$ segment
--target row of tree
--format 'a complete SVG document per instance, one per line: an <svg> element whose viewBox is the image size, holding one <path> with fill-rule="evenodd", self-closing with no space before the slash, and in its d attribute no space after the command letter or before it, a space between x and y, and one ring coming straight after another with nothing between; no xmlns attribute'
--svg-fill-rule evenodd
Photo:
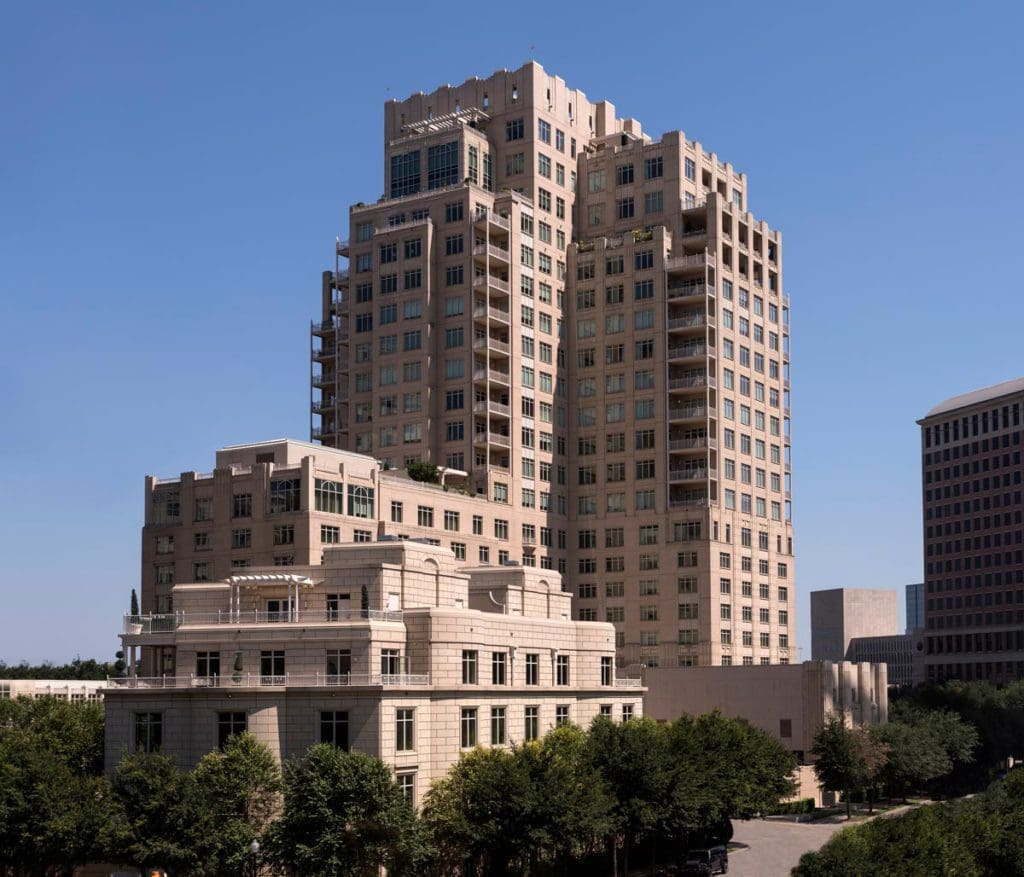
<svg viewBox="0 0 1024 877"><path fill-rule="evenodd" d="M389 768L377 759L319 744L281 767L266 748L245 733L204 757L193 771L182 771L168 755L127 753L110 779L102 775L103 733L101 708L49 699L0 701L0 875L59 875L84 862L109 861L166 870L173 875L244 875L260 862L299 875L374 875L382 864L392 873L426 875L577 874L626 870L631 855L664 860L691 844L728 840L731 819L765 812L790 791L794 760L773 738L741 721L714 714L662 724L643 718L617 724L601 717L586 731L572 725L556 729L542 740L517 747L473 750L428 791L420 814L415 814Z"/></svg>
<svg viewBox="0 0 1024 877"><path fill-rule="evenodd" d="M797 877L861 877L868 874L878 877L902 877L906 875L957 875L961 877L982 877L986 875L1024 875L1024 770L1014 770L1006 778L975 797L921 807L901 816L876 819L864 825L847 828L836 835L818 852L804 854L793 874Z"/></svg>
<svg viewBox="0 0 1024 877"><path fill-rule="evenodd" d="M815 757L815 771L822 788L843 793L849 818L852 797L857 793L867 800L870 810L877 795L884 792L890 798L905 797L910 791L932 793L938 791L938 782L948 777L957 766L974 763L973 753L978 744L978 735L973 726L950 709L927 710L906 699L894 704L889 722L883 725L849 728L839 716L830 717L816 736L812 752Z"/></svg>
<svg viewBox="0 0 1024 877"><path fill-rule="evenodd" d="M24 680L39 679L70 680L104 680L110 677L123 676L126 665L119 651L115 661L105 662L77 657L68 664L55 664L48 662L33 665L26 662L10 665L0 660L0 679Z"/></svg>

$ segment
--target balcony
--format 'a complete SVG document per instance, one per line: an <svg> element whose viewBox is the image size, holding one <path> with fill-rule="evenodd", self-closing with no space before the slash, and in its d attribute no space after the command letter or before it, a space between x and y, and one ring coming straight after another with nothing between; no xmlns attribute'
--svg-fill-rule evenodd
<svg viewBox="0 0 1024 877"><path fill-rule="evenodd" d="M499 371L492 369L477 368L474 372L473 379L477 382L483 382L490 381L506 385L510 385L510 373Z"/></svg>
<svg viewBox="0 0 1024 877"><path fill-rule="evenodd" d="M668 419L671 421L676 421L698 419L703 419L707 416L708 408L705 404L694 404L696 405L672 406L668 406Z"/></svg>
<svg viewBox="0 0 1024 877"><path fill-rule="evenodd" d="M702 343L694 343L673 347L669 347L667 355L669 360L677 360L704 357L709 351L708 346Z"/></svg>
<svg viewBox="0 0 1024 877"><path fill-rule="evenodd" d="M473 253L474 257L481 258L485 260L489 257L494 260L500 261L506 265L510 264L510 254L508 250L499 247L492 244L476 244L473 249Z"/></svg>
<svg viewBox="0 0 1024 877"><path fill-rule="evenodd" d="M508 354L510 353L510 345L506 342L497 339L486 337L474 339L473 348L477 350L486 350Z"/></svg>
<svg viewBox="0 0 1024 877"><path fill-rule="evenodd" d="M228 625L274 624L328 624L373 621L392 622L403 622L402 610L358 610L320 609L271 612L252 610L219 610L215 612L182 612L133 616L124 615L122 635L144 635L169 632L185 627Z"/></svg>
<svg viewBox="0 0 1024 877"><path fill-rule="evenodd" d="M511 441L510 436L493 432L479 431L474 434L474 444L479 445L491 444L500 447L511 448Z"/></svg>
<svg viewBox="0 0 1024 877"><path fill-rule="evenodd" d="M709 386L713 387L717 384L714 378L710 378L706 375L693 375L693 376L670 378L668 384L668 390L673 391L696 389L702 389Z"/></svg>
<svg viewBox="0 0 1024 877"><path fill-rule="evenodd" d="M341 324L340 320L334 319L328 319L318 322L314 321L312 324L312 334L321 336L328 335L334 332L339 328Z"/></svg>
<svg viewBox="0 0 1024 877"><path fill-rule="evenodd" d="M475 402L473 409L475 413L488 413L502 416L509 417L511 410L509 406L495 401L484 401Z"/></svg>
<svg viewBox="0 0 1024 877"><path fill-rule="evenodd" d="M336 287L348 287L350 273L348 269L343 269L343 270L332 272L332 278L333 282Z"/></svg>
<svg viewBox="0 0 1024 877"><path fill-rule="evenodd" d="M489 224L508 232L510 228L510 223L509 219L491 210L478 210L474 215L474 224L485 228Z"/></svg>
<svg viewBox="0 0 1024 877"><path fill-rule="evenodd" d="M687 497L670 499L669 504L669 508L687 508L708 507L708 499L705 495L701 497Z"/></svg>
<svg viewBox="0 0 1024 877"><path fill-rule="evenodd" d="M492 306L488 309L484 304L475 303L473 312L474 318L487 320L488 319L506 325L510 325L510 312L505 310L500 310Z"/></svg>
<svg viewBox="0 0 1024 877"><path fill-rule="evenodd" d="M713 439L709 440L707 436L700 436L691 438L675 439L670 439L669 444L669 448L670 452L681 452L697 450L703 450L709 448L713 449L717 447L717 442Z"/></svg>
<svg viewBox="0 0 1024 877"><path fill-rule="evenodd" d="M705 327L708 323L706 315L702 313L693 313L678 317L668 319L667 327L670 331L675 330L697 329Z"/></svg>
<svg viewBox="0 0 1024 877"><path fill-rule="evenodd" d="M614 687L618 689L639 689L643 687L643 680L639 678L616 677L614 680Z"/></svg>
<svg viewBox="0 0 1024 877"><path fill-rule="evenodd" d="M672 482L699 481L707 480L709 476L713 479L717 479L717 470L701 467L699 468L675 469L669 469L669 479Z"/></svg>
<svg viewBox="0 0 1024 877"><path fill-rule="evenodd" d="M705 296L708 290L707 284L700 282L686 282L686 283L667 284L667 297L669 300L682 298L701 297Z"/></svg>
<svg viewBox="0 0 1024 877"><path fill-rule="evenodd" d="M349 256L350 248L350 243L348 239L343 240L338 240L336 243L336 255L347 257Z"/></svg>
<svg viewBox="0 0 1024 877"><path fill-rule="evenodd" d="M319 349L313 349L312 354L313 358L319 360L335 358L338 349L333 345L326 345Z"/></svg>
<svg viewBox="0 0 1024 877"><path fill-rule="evenodd" d="M336 375L317 374L312 376L312 383L318 387L334 385Z"/></svg>
<svg viewBox="0 0 1024 877"><path fill-rule="evenodd" d="M325 399L314 400L312 404L312 410L316 413L322 413L330 411L336 406L336 399L332 398L323 398Z"/></svg>
<svg viewBox="0 0 1024 877"><path fill-rule="evenodd" d="M485 289L489 288L505 294L509 294L510 287L508 281L493 275L478 275L473 278L473 289Z"/></svg>
<svg viewBox="0 0 1024 877"><path fill-rule="evenodd" d="M665 263L666 270L669 272L681 272L691 270L702 270L706 268L713 268L716 263L714 255L705 252L668 258Z"/></svg>
<svg viewBox="0 0 1024 877"><path fill-rule="evenodd" d="M209 676L177 676L108 678L108 687L129 690L143 690L209 688L227 689L248 688L283 688L388 687L424 687L430 684L429 675L404 673L388 674L353 673L337 675L322 673L291 673L270 676L254 673L233 673L229 675Z"/></svg>

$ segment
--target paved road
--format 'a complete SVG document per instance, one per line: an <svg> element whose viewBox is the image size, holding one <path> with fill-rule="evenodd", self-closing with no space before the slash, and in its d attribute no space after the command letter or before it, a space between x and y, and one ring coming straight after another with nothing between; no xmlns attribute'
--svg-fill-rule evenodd
<svg viewBox="0 0 1024 877"><path fill-rule="evenodd" d="M747 844L749 848L730 853L729 877L787 877L804 852L820 849L834 833L845 826L845 821L835 824L803 823L769 820L738 821L734 822L734 834L733 841Z"/></svg>

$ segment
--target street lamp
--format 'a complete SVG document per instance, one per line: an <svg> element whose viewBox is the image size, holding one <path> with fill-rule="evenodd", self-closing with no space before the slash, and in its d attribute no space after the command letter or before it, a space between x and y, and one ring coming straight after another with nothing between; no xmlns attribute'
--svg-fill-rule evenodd
<svg viewBox="0 0 1024 877"><path fill-rule="evenodd" d="M252 877L258 877L259 870L258 865L258 855L260 848L258 840L254 839L249 846L249 850L252 856L251 873Z"/></svg>

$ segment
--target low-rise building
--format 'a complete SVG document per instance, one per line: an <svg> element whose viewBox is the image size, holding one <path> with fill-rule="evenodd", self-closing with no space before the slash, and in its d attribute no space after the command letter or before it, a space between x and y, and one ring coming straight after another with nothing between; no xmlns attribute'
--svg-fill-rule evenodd
<svg viewBox="0 0 1024 877"><path fill-rule="evenodd" d="M107 765L110 770L128 748L161 748L188 768L232 734L248 729L281 759L301 753L313 743L326 742L378 756L394 767L400 783L414 801L468 749L478 745L503 746L540 737L552 727L569 722L586 725L600 713L619 721L643 713L640 680L616 678L614 627L606 623L572 621L569 594L562 591L559 573L514 565L466 568L448 548L419 541L387 540L326 548L320 564L244 568L222 581L177 584L172 587L173 611L126 617L122 636L130 674L107 691ZM170 655L174 673L139 675L142 650Z"/></svg>
<svg viewBox="0 0 1024 877"><path fill-rule="evenodd" d="M108 683L101 680L20 679L0 680L0 699L9 699L19 697L37 698L42 697L55 697L73 702L102 702L104 688Z"/></svg>

